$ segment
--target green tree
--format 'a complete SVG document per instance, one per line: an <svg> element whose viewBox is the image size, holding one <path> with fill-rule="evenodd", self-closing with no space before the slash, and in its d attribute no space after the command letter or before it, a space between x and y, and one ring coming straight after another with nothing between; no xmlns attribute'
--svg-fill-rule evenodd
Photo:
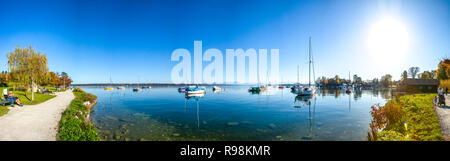
<svg viewBox="0 0 450 161"><path fill-rule="evenodd" d="M387 75L382 76L381 81L380 83L385 87L390 87L388 86L392 85L392 76L389 74L385 74Z"/></svg>
<svg viewBox="0 0 450 161"><path fill-rule="evenodd" d="M406 80L408 76L407 72L408 71L404 70L401 75L402 79L402 80Z"/></svg>
<svg viewBox="0 0 450 161"><path fill-rule="evenodd" d="M415 79L417 75L418 74L420 69L418 68L420 67L410 67L408 71L409 71L409 76L410 74L411 78Z"/></svg>
<svg viewBox="0 0 450 161"><path fill-rule="evenodd" d="M28 90L31 89L32 96L31 100L34 100L34 89L37 84L43 83L46 79L46 73L48 72L47 59L46 55L40 52L36 52L35 49L30 46L22 49L18 46L14 51L9 53L7 57L8 57L8 62L11 72L11 77L16 81L26 86Z"/></svg>

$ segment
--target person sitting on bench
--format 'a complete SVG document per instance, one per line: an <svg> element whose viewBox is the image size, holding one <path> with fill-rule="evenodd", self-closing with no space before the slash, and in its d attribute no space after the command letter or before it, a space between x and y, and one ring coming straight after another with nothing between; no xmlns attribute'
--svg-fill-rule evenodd
<svg viewBox="0 0 450 161"><path fill-rule="evenodd" d="M9 93L8 97L7 97L10 102L11 102L11 106L14 107L14 103L16 103L20 106L22 107L24 105L19 101L21 100L17 97L14 97L14 93L13 95L12 91L9 91Z"/></svg>

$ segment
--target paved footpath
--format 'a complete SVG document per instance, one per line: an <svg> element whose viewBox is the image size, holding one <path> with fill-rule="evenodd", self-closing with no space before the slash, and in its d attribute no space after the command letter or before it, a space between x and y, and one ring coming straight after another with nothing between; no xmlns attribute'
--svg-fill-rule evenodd
<svg viewBox="0 0 450 161"><path fill-rule="evenodd" d="M446 95L445 98L446 106L436 107L435 110L438 116L440 121L441 131L444 136L445 140L450 141L450 95Z"/></svg>
<svg viewBox="0 0 450 161"><path fill-rule="evenodd" d="M62 112L67 108L71 101L75 98L71 90L68 90L64 92L60 92L56 93L56 97L39 104L35 105L25 105L22 107L15 105L7 114L0 117L0 141L55 141L56 139L57 130L59 121L60 121Z"/></svg>

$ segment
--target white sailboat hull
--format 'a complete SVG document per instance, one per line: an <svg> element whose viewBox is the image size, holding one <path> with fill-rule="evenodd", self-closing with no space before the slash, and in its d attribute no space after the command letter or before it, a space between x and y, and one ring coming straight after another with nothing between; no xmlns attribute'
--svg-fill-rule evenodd
<svg viewBox="0 0 450 161"><path fill-rule="evenodd" d="M187 91L187 94L202 94L206 91L202 90L198 90L194 91Z"/></svg>
<svg viewBox="0 0 450 161"><path fill-rule="evenodd" d="M313 88L305 88L302 92L302 93L298 95L308 96L315 95L316 94L316 90Z"/></svg>

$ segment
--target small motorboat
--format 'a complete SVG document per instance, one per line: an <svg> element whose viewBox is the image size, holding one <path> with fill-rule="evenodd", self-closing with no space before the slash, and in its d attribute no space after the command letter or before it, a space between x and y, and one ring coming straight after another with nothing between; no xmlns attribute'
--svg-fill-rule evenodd
<svg viewBox="0 0 450 161"><path fill-rule="evenodd" d="M104 90L111 91L115 89L112 87L105 87Z"/></svg>
<svg viewBox="0 0 450 161"><path fill-rule="evenodd" d="M143 86L140 88L145 89L150 89L152 87L150 86Z"/></svg>
<svg viewBox="0 0 450 161"><path fill-rule="evenodd" d="M286 87L282 86L277 87L280 89L284 89Z"/></svg>
<svg viewBox="0 0 450 161"><path fill-rule="evenodd" d="M213 86L213 91L221 91L223 89L217 86Z"/></svg>
<svg viewBox="0 0 450 161"><path fill-rule="evenodd" d="M261 91L261 88L256 86L255 87L251 87L249 88L249 92L257 92Z"/></svg>
<svg viewBox="0 0 450 161"><path fill-rule="evenodd" d="M119 90L123 90L127 87L123 86L118 86L117 89Z"/></svg>
<svg viewBox="0 0 450 161"><path fill-rule="evenodd" d="M133 92L138 92L142 91L142 88L133 88Z"/></svg>
<svg viewBox="0 0 450 161"><path fill-rule="evenodd" d="M205 93L206 88L204 87L194 86L195 87L190 86L192 87L189 87L186 89L186 93L189 94L200 94Z"/></svg>
<svg viewBox="0 0 450 161"><path fill-rule="evenodd" d="M186 92L186 89L189 87L180 87L179 89L178 87L178 92L183 93L181 92Z"/></svg>

